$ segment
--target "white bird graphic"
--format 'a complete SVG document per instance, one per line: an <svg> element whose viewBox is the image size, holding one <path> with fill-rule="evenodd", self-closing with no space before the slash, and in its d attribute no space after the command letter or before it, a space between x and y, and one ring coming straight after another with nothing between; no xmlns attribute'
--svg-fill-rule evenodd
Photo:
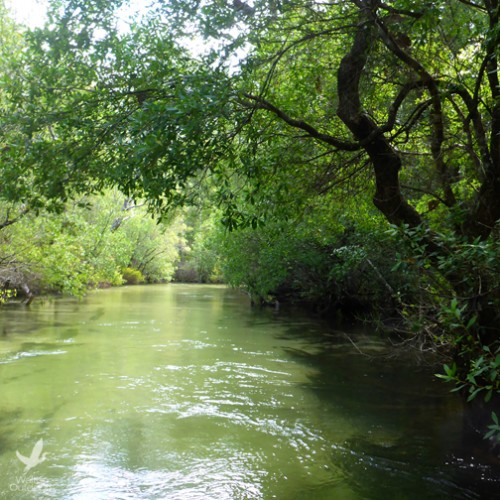
<svg viewBox="0 0 500 500"><path fill-rule="evenodd" d="M43 439L41 439L34 445L33 449L29 458L22 455L17 450L16 453L17 457L20 461L26 465L25 472L29 472L28 471L41 463L46 460L47 453L42 454L43 446Z"/></svg>

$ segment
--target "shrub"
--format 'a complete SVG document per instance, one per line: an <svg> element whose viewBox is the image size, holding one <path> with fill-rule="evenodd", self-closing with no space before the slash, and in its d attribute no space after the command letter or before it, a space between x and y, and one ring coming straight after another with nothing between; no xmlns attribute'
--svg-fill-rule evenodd
<svg viewBox="0 0 500 500"><path fill-rule="evenodd" d="M134 285L142 283L146 280L145 279L143 275L139 270L129 267L128 267L124 269L123 268L122 274L123 280L126 284L130 285Z"/></svg>

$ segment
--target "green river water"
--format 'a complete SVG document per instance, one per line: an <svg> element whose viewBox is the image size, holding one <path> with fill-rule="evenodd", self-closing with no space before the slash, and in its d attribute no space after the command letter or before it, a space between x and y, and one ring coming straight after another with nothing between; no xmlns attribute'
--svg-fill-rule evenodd
<svg viewBox="0 0 500 500"><path fill-rule="evenodd" d="M400 358L381 357L382 343L365 334L350 333L351 340L312 317L250 308L247 297L223 286L165 285L120 288L92 292L82 301L63 299L34 302L30 308L9 306L0 309L0 499L286 499L461 499L494 498L500 491L500 481L493 463L463 446L461 402L433 374L437 369ZM17 453L32 460L27 472Z"/></svg>

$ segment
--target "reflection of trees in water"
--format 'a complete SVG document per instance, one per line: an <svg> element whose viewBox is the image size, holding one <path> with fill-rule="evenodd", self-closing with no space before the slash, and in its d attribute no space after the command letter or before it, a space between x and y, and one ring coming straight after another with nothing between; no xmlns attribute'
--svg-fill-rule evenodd
<svg viewBox="0 0 500 500"><path fill-rule="evenodd" d="M467 499L490 499L499 498L498 477L492 468L475 462L471 457L466 458L457 456L450 451L438 457L429 448L426 442L420 446L403 436L390 446L372 443L362 435L348 440L341 446L334 446L332 459L342 471L351 489L364 498L376 500Z"/></svg>
<svg viewBox="0 0 500 500"><path fill-rule="evenodd" d="M14 452L18 444L13 442L13 435L12 429L16 421L22 417L22 410L18 409L11 410L4 407L0 406L0 455L7 453Z"/></svg>
<svg viewBox="0 0 500 500"><path fill-rule="evenodd" d="M311 368L310 387L325 406L330 407L333 415L339 415L349 420L359 432L340 443L332 443L332 464L341 469L349 488L362 498L386 500L391 499L465 499L500 498L500 473L495 464L477 455L477 451L464 444L463 410L460 398L449 393L449 389L432 375L440 368L419 364L411 357L391 359L385 356L382 343L368 343L366 350L360 345L361 352L373 354L362 355L342 333L325 336L313 331L310 345L303 350L289 349L288 355ZM294 338L304 338L305 330L291 327L287 335Z"/></svg>

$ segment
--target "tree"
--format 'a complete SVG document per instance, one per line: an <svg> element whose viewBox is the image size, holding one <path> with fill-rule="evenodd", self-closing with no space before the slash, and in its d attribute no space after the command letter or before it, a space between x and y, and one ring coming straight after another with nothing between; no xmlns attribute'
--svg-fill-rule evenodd
<svg viewBox="0 0 500 500"><path fill-rule="evenodd" d="M178 256L178 247L182 242L183 223L178 216L167 224L157 223L146 210L144 206L138 206L132 203L116 190L110 190L98 196L87 196L66 204L63 212L59 214L45 211L27 214L16 223L5 227L0 233L0 290L22 290L27 294L50 291L80 296L86 293L89 287L119 285L124 282L126 268L132 269L150 282L171 281Z"/></svg>
<svg viewBox="0 0 500 500"><path fill-rule="evenodd" d="M83 9L78 0L54 1L47 27L27 34L29 48L21 57L22 84L7 85L4 112L7 124L1 141L10 143L8 153L2 157L2 169L13 188L4 192L37 206L52 200L64 200L73 192L98 190L110 184L118 185L128 197L146 197L155 209L188 202L200 181L209 177L217 186L228 227L260 224L262 214L275 212L266 198L286 202L291 188L303 201L309 193L327 192L338 183L351 180L356 189L374 189L373 202L389 222L403 229L422 259L446 281L450 297L463 303L463 321L476 345L495 342L498 336L498 283L495 264L478 277L476 265L457 269L452 257L472 244L494 255L498 247L497 222L500 216L500 118L498 1L441 0L432 2L363 0L325 2L299 1L212 2L186 1L159 2L126 31L117 30L113 16L121 2L86 1ZM208 50L196 60L182 44L187 35L196 31L205 37ZM237 202L245 200L244 211Z"/></svg>
<svg viewBox="0 0 500 500"><path fill-rule="evenodd" d="M494 253L498 238L495 228L500 216L500 98L498 70L499 34L499 2L472 3L453 0L426 3L407 1L384 3L378 0L350 2L299 2L266 8L264 4L255 4L252 15L259 18L260 27L250 27L262 37L243 72L247 85L240 87L239 104L250 112L252 121L246 128L249 151L265 151L268 140L274 148L289 148L297 158L322 158L307 174L314 179L321 175L339 180L366 160L372 171L375 184L374 203L390 223L409 229L411 238L428 260L450 284L452 291L466 306L464 316L470 326L473 318L482 342L491 343L498 339L498 282L491 277L499 267L495 265L477 279L475 265L467 270L449 264L451 257L464 246L488 241ZM427 194L425 212L417 207L422 192ZM246 10L234 1L233 5L249 24ZM291 169L278 160L272 167L284 168L289 177ZM440 220L428 214L439 207ZM265 160L258 158L259 168L266 168ZM334 166L324 160L325 156L333 157ZM291 173L295 179L303 179L301 174Z"/></svg>

